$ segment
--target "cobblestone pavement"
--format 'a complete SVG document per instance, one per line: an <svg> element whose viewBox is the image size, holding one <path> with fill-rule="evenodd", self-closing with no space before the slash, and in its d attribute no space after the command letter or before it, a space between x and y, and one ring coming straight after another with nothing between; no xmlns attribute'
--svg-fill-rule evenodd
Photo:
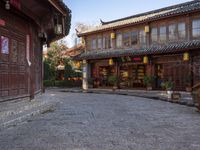
<svg viewBox="0 0 200 150"><path fill-rule="evenodd" d="M0 150L200 150L200 115L195 108L183 106L176 104L142 98L127 96L117 95L73 93L56 92L51 90L46 93L55 98L55 101L59 101L55 107L55 109L35 117L16 126L11 127L0 132Z"/></svg>

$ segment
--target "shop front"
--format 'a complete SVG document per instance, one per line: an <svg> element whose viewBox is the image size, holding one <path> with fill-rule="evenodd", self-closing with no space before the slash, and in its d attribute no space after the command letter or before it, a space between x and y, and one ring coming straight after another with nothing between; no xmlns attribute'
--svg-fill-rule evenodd
<svg viewBox="0 0 200 150"><path fill-rule="evenodd" d="M170 81L173 82L174 90L185 91L186 87L186 84L190 83L191 86L193 81L192 75L193 77L193 69L192 56L190 53L188 59L184 60L184 53L179 53L171 55L161 55L139 56L130 56L124 57L112 58L113 63L110 63L110 59L98 60L90 60L91 66L91 78L94 79L95 87L106 88L110 87L108 80L109 76L116 76L118 81L118 88L125 89L146 89L146 85L144 85L144 80L145 76L150 76L154 79L152 86L154 90L163 90L162 83L166 81ZM146 56L147 60L145 61Z"/></svg>
<svg viewBox="0 0 200 150"><path fill-rule="evenodd" d="M187 81L185 80L192 80L190 76L192 76L192 72L191 67L192 66L191 61L184 61L183 59L183 55L182 53L180 54L169 55L155 56L153 58L153 64L155 80L155 89L159 90L162 89L161 84L161 83L165 81L169 81L169 80L173 82L174 88L175 90L179 90L184 91L185 89L186 83ZM188 81L191 82L193 81Z"/></svg>
<svg viewBox="0 0 200 150"><path fill-rule="evenodd" d="M116 76L118 81L118 87L123 89L127 88L131 89L136 88L145 88L144 83L143 85L143 80L146 73L146 66L143 62L143 57L123 57L119 58L115 58L103 60L95 61L91 61L91 68L92 72L91 73L91 77L94 81L94 86L96 87L100 87L104 88L106 87L110 87L110 85L108 81L109 76Z"/></svg>

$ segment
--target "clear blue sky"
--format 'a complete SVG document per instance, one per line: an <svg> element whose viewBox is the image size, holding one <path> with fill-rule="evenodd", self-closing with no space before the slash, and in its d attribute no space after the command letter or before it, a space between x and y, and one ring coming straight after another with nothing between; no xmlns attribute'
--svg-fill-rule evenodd
<svg viewBox="0 0 200 150"><path fill-rule="evenodd" d="M81 22L87 24L96 24L100 23L99 20L101 19L104 21L109 21L121 18L148 11L157 9L168 6L185 2L189 1L191 0L64 0L65 4L72 10L72 25L70 33L66 39L69 46L72 46L72 34L75 33L75 25L77 22Z"/></svg>

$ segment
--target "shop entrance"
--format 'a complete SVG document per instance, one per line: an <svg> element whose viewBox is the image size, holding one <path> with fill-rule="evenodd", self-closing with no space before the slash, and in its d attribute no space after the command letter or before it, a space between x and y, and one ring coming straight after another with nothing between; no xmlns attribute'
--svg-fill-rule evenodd
<svg viewBox="0 0 200 150"><path fill-rule="evenodd" d="M102 87L108 87L109 86L108 79L109 76L115 75L115 70L114 66L101 66L99 67L99 71L100 85Z"/></svg>
<svg viewBox="0 0 200 150"><path fill-rule="evenodd" d="M144 88L143 79L144 81L145 71L146 69L145 65L139 65L133 64L135 65L126 65L120 66L120 75L119 73L120 79L120 88Z"/></svg>
<svg viewBox="0 0 200 150"><path fill-rule="evenodd" d="M156 64L155 67L155 88L157 89L161 89L161 84L164 78L164 74L163 65L161 64Z"/></svg>

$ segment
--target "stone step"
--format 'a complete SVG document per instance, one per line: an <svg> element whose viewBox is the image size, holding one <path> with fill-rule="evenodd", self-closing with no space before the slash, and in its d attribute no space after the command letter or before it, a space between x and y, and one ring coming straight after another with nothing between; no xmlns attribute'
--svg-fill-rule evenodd
<svg viewBox="0 0 200 150"><path fill-rule="evenodd" d="M49 110L53 108L53 107L56 103L52 98L48 97L45 97L44 95L39 97L38 96L35 100L29 101L23 101L9 102L1 103L0 106L0 130L6 127L10 126L15 125L28 118L34 115L36 115Z"/></svg>

